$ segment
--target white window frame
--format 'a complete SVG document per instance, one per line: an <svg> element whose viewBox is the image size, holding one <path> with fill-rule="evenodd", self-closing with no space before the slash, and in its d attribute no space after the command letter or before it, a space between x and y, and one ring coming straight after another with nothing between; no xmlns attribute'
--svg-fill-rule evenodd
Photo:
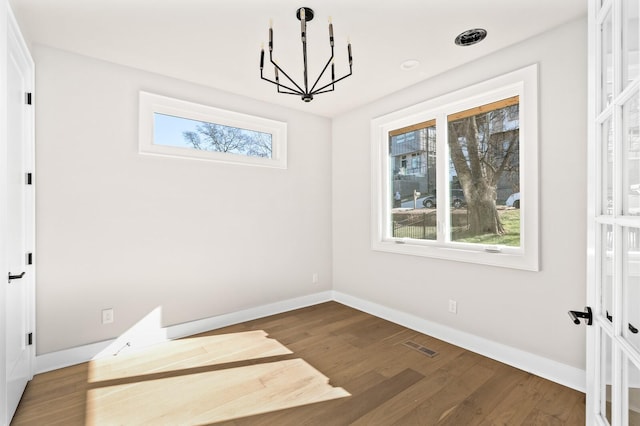
<svg viewBox="0 0 640 426"><path fill-rule="evenodd" d="M225 163L278 168L287 169L287 123L186 101L146 92L140 90L139 97L139 154L145 154L220 162ZM272 147L271 158L256 157L232 153L216 152L154 144L154 113L216 124L270 134L272 138Z"/></svg>
<svg viewBox="0 0 640 426"><path fill-rule="evenodd" d="M371 242L373 250L388 252L535 271L539 271L538 188L538 111L537 63L527 67L374 119L371 123L372 149L372 199ZM440 188L448 182L449 153L447 141L447 115L510 97L519 95L519 153L521 206L520 247L494 246L447 241L446 233L449 228L450 214L447 191L437 191L437 205L442 207L438 209L438 240L425 240L392 237L391 224L392 195L390 185L388 144L390 131L436 118L437 148L437 180Z"/></svg>

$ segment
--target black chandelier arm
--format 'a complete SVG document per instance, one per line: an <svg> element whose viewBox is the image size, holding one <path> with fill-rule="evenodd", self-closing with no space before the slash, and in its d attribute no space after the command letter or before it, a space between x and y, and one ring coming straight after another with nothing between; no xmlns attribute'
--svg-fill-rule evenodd
<svg viewBox="0 0 640 426"><path fill-rule="evenodd" d="M287 92L278 90L278 93L283 94L288 94L298 96L304 95L303 94L291 92Z"/></svg>
<svg viewBox="0 0 640 426"><path fill-rule="evenodd" d="M313 92L311 95L315 95L319 94L328 93L334 91L334 87L330 87L332 88L320 91Z"/></svg>
<svg viewBox="0 0 640 426"><path fill-rule="evenodd" d="M277 91L278 93L285 94L289 94L299 96L304 94L296 90L283 85L278 82L280 81L276 81ZM282 88L284 88L287 90L282 90Z"/></svg>
<svg viewBox="0 0 640 426"><path fill-rule="evenodd" d="M270 61L278 71L282 73L297 89L293 89L284 85L280 83L274 83L281 85L286 88L290 90L300 92L300 94L304 94L306 91L301 88L278 64L274 61L273 60L270 53Z"/></svg>
<svg viewBox="0 0 640 426"><path fill-rule="evenodd" d="M310 94L313 95L330 92L333 91L333 87L331 90L323 90L330 86L334 86L338 82L352 75L352 57L351 44L349 43L347 47L348 49L348 54L349 68L350 70L348 74L336 80L335 79L333 67L332 68L332 75L331 82L321 87L316 90L315 87L316 86L328 67L329 64L333 61L334 55L334 48L332 43L331 48L331 57L330 57L311 90Z"/></svg>
<svg viewBox="0 0 640 426"><path fill-rule="evenodd" d="M315 89L321 78L324 74L328 67L330 65L334 58L333 47L331 49L331 56L318 76L318 77L315 82L311 89L310 93L315 94ZM332 75L332 79L333 81L333 77Z"/></svg>
<svg viewBox="0 0 640 426"><path fill-rule="evenodd" d="M291 89L285 87L288 90L284 90L280 89L285 86L283 86L279 84L277 84L277 92L283 94L289 94L299 96L303 94L301 93L296 91L292 91Z"/></svg>
<svg viewBox="0 0 640 426"><path fill-rule="evenodd" d="M290 92L281 91L279 87L283 87L288 90L291 91L291 94L302 95L303 93L286 85L281 84L278 79L276 74L276 81L272 80L263 76L263 71L262 56L261 58L260 75L261 79L269 82L277 86L279 94L280 93L288 93ZM277 64L273 64L276 66L277 68Z"/></svg>
<svg viewBox="0 0 640 426"><path fill-rule="evenodd" d="M293 94L299 95L303 95L302 89L290 78L284 70L283 70L273 61L271 51L270 54L270 61L274 66L276 70L276 81L272 80L268 78L264 77L263 73L264 67L264 50L261 50L260 63L260 77L264 80L276 85L278 89L278 93ZM288 86L281 83L278 78L278 70L284 74L298 89L298 90L292 88ZM286 89L290 91L290 92L281 91L279 87L283 87Z"/></svg>
<svg viewBox="0 0 640 426"><path fill-rule="evenodd" d="M323 86L319 88L315 91L310 94L313 95L322 93L325 93L329 91L332 91L333 89L325 91L324 89L337 83L343 80L352 75L352 68L350 65L350 72L342 77L336 80L334 80Z"/></svg>
<svg viewBox="0 0 640 426"><path fill-rule="evenodd" d="M261 72L261 79L269 82L277 86L278 88L278 92L281 93L288 93L297 95L301 95L305 93L298 91L297 90L287 86L288 85L284 85L278 81L275 81L263 76L262 71ZM282 87L290 91L290 92L281 91L279 87Z"/></svg>

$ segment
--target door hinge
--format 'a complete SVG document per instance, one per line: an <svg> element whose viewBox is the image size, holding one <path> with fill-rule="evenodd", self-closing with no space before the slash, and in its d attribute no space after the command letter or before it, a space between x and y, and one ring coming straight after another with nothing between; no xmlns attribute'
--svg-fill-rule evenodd
<svg viewBox="0 0 640 426"><path fill-rule="evenodd" d="M32 105L32 93L30 92L26 92L25 95L25 103L28 105Z"/></svg>
<svg viewBox="0 0 640 426"><path fill-rule="evenodd" d="M28 345L32 345L33 343L33 333L28 333L27 338L27 343Z"/></svg>
<svg viewBox="0 0 640 426"><path fill-rule="evenodd" d="M31 172L27 172L26 175L26 185L32 185L33 183L33 176Z"/></svg>
<svg viewBox="0 0 640 426"><path fill-rule="evenodd" d="M33 263L33 253L27 253L26 256L26 264L28 265L32 265Z"/></svg>

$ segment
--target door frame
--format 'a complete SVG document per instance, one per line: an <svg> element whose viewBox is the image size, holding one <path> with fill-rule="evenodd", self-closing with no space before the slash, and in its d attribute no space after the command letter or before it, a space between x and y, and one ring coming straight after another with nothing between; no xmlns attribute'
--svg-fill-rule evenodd
<svg viewBox="0 0 640 426"><path fill-rule="evenodd" d="M588 107L587 180L587 245L586 302L588 306L595 307L599 305L596 289L597 274L595 246L596 242L596 210L598 199L596 192L600 175L596 176L598 155L596 146L598 125L596 119L598 112L596 91L598 87L599 66L600 54L597 49L598 43L598 35L596 31L598 24L598 9L596 0L588 0L588 22L587 27L588 49L587 79L588 85ZM596 344L600 341L596 337L597 327L587 327L586 334L586 377L585 390L586 394L585 409L586 424L595 424L598 411L599 395L593 393L590 389L599 389L599 381L596 374L600 361L599 352L595 351Z"/></svg>
<svg viewBox="0 0 640 426"><path fill-rule="evenodd" d="M593 326L588 327L586 337L586 422L590 425L602 425L606 423L599 414L607 412L613 425L624 425L628 423L629 404L624 389L627 385L628 368L625 359L637 361L637 350L625 340L628 319L623 297L628 278L623 271L624 229L639 228L638 217L624 214L620 204L627 190L623 190L624 173L623 160L622 108L639 87L637 75L629 84L623 84L622 79L624 62L623 37L623 0L588 0L588 112L587 251L587 305L593 308ZM603 274L607 271L603 256L607 249L607 235L603 230L603 226L610 226L613 234L612 255L609 261L612 268L610 290L603 292ZM610 43L611 66L608 70L604 65L601 27L607 18L611 18L611 40L604 39ZM609 95L613 97L608 106L603 107L601 74L611 72L613 86ZM609 182L603 172L605 143L612 143L612 174ZM610 120L614 142L605 140L601 126ZM612 202L611 211L605 211L604 181L612 187L608 195ZM602 391L610 382L611 394L606 396ZM609 308L612 316L607 315ZM610 401L610 407L604 407Z"/></svg>

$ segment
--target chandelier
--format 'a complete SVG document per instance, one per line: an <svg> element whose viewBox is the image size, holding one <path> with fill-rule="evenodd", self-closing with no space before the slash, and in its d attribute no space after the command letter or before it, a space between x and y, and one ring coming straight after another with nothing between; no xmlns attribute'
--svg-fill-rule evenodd
<svg viewBox="0 0 640 426"><path fill-rule="evenodd" d="M309 102L313 99L314 95L333 91L336 83L352 75L352 55L350 41L347 46L348 53L349 73L337 79L335 77L334 54L334 45L333 26L330 18L329 21L329 42L331 50L331 55L324 67L311 87L309 88L308 80L307 57L307 40L306 27L307 23L313 19L314 13L312 9L307 7L302 7L296 11L296 17L301 21L301 36L304 68L303 73L303 87L297 83L273 60L273 29L271 23L269 30L269 60L274 67L275 78L274 80L267 78L263 75L264 61L264 46L261 50L260 59L260 73L261 79L265 80L277 86L278 93L297 95L305 102ZM319 82L329 67L331 65L331 81L325 84ZM283 84L280 80L280 74L287 78Z"/></svg>

